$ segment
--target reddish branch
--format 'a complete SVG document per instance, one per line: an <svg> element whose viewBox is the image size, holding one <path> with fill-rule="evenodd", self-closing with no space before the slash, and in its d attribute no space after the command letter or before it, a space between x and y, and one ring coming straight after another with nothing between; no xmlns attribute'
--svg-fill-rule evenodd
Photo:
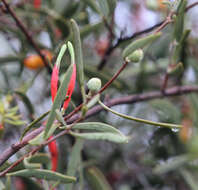
<svg viewBox="0 0 198 190"><path fill-rule="evenodd" d="M133 103L146 101L158 98L163 98L173 96L182 95L190 93L198 93L198 86L177 86L167 89L163 94L161 91L157 91L140 94L136 94L134 95L117 98L112 99L104 103L108 106L111 107L116 105L129 104L133 104ZM1 165L13 155L22 148L27 145L29 141L38 135L38 134L45 128L41 127L31 132L27 135L24 138L21 142L18 142L7 149L0 155L0 165ZM97 105L88 111L84 119L88 119L87 118L95 115L102 111L103 109L101 106ZM80 118L80 114L74 114L68 121L69 125ZM49 141L46 142L45 145L48 143L61 136L66 133L68 133L64 131L60 134L59 134ZM5 174L5 172L1 172L0 175L1 176ZM38 148L35 150L39 150L39 146ZM40 145L43 146L45 146L44 145Z"/></svg>
<svg viewBox="0 0 198 190"><path fill-rule="evenodd" d="M165 92L157 91L134 95L118 98L113 99L105 102L106 105L110 107L115 105L128 104L132 104L132 103L145 101L158 98L162 98L166 97L171 96L181 95L194 92L198 92L198 86L175 86L177 87L170 88L166 90L163 91ZM40 128L33 131L26 135L22 141L17 143L13 145L9 148L4 151L0 156L0 166L14 154L22 148L27 145L29 141L38 135L45 128L41 127ZM68 130L66 130L61 132L57 135L50 139L31 151L31 152L22 157L8 168L1 173L0 172L0 176L4 176L7 172L18 164L23 160L25 156L31 154L35 154L39 149L58 138L63 135L67 134ZM34 43L33 39L31 37L23 25L18 19L15 14L12 10L8 5L5 0L2 0L8 11L12 16L15 20L17 24L26 35L29 40ZM72 122L72 126L76 123L82 120L82 118L80 114L76 113L77 112L81 109L82 105L82 104L76 108L66 119L68 119L67 122L71 124ZM100 106L94 106L93 108L88 111L86 115L83 119L85 119L99 113L99 112L103 110L104 109ZM128 62L125 62L120 69L106 85L101 89L99 93L102 93L117 77L126 66ZM164 22L164 21L156 25L143 31L137 33L133 35L130 39L132 39L140 35L153 30L154 28L158 27L163 26ZM121 43L129 39L119 39L115 45L110 47L107 51L105 55L110 55L113 50ZM198 2L197 2L187 7L186 11L198 4ZM43 58L42 53L41 56ZM39 48L38 51L40 52Z"/></svg>
<svg viewBox="0 0 198 190"><path fill-rule="evenodd" d="M157 28L157 31L159 31L161 30L170 23L172 22L172 20L171 18L174 13L172 11L168 16L167 18L151 27L139 32L137 32L132 35L128 37L123 38L119 38L115 44L116 45L110 45L108 49L106 51L103 57L98 66L98 70L102 70L104 67L108 59L111 55L114 50L118 47L119 47L120 44L130 40L132 40L142 35L150 32ZM195 2L193 3L187 7L185 11L187 12L194 7L198 5L198 2Z"/></svg>
<svg viewBox="0 0 198 190"><path fill-rule="evenodd" d="M37 53L40 55L44 63L46 68L48 69L49 73L51 73L51 69L46 58L45 57L42 53L41 51L33 39L25 26L17 16L15 13L6 1L7 0L2 0L2 2L10 15L11 15L14 20L15 20L16 24L24 34Z"/></svg>

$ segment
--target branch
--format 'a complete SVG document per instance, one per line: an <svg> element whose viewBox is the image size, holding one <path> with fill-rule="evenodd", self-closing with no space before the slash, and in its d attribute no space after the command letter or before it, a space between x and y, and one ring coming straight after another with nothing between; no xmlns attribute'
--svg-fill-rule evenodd
<svg viewBox="0 0 198 190"><path fill-rule="evenodd" d="M16 24L24 34L25 35L27 39L38 54L39 54L43 61L45 66L48 70L49 73L51 73L51 68L48 63L48 61L45 56L44 56L39 48L35 42L25 26L17 16L6 1L7 0L2 0L2 2L7 10L14 20L15 20Z"/></svg>
<svg viewBox="0 0 198 190"><path fill-rule="evenodd" d="M138 94L116 98L110 100L105 102L105 104L109 107L116 106L114 105L130 104L134 104L134 103L146 101L158 98L162 98L187 94L192 93L198 93L198 86L191 86L185 85L187 86L176 86L168 89L164 92L158 91L149 92L141 94ZM4 151L0 156L0 166L13 155L18 151L27 145L29 141L43 131L44 127L41 127L31 132L27 135L24 138L21 142L18 142L14 144L9 148ZM104 110L100 105L97 105L90 109L87 113L84 119L86 119L95 115L99 113ZM69 125L70 124L80 119L81 115L82 114L75 114L67 121ZM1 172L0 175L1 177Z"/></svg>
<svg viewBox="0 0 198 190"><path fill-rule="evenodd" d="M111 55L112 53L120 44L129 40L132 40L136 38L137 37L142 36L140 35L148 33L152 31L156 28L158 28L157 31L161 30L162 29L167 25L172 22L172 19L169 17L173 15L173 12L171 12L168 18L167 20L167 18L160 22L154 25L153 26L139 32L137 32L130 36L129 37L121 38L118 39L115 45L110 46L106 51L103 57L98 66L98 70L102 70L106 63L108 59ZM194 7L198 5L198 2L195 2L188 6L185 11L187 12Z"/></svg>

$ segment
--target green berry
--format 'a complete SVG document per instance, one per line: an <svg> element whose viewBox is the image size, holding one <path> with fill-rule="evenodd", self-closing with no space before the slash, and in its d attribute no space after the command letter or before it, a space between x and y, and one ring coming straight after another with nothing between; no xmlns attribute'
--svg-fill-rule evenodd
<svg viewBox="0 0 198 190"><path fill-rule="evenodd" d="M100 90L102 83L101 85L101 80L98 78L93 78L89 80L87 84L88 88L91 92L98 92Z"/></svg>

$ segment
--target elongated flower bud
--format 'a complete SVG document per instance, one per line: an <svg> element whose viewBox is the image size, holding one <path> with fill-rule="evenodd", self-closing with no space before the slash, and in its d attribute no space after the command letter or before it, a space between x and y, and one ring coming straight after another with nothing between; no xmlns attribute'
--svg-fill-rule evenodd
<svg viewBox="0 0 198 190"><path fill-rule="evenodd" d="M57 145L55 140L53 141L48 144L49 151L51 155L51 159L52 169L50 170L55 171L57 170L58 160L58 150ZM52 136L48 138L50 139L49 140L53 138L53 136Z"/></svg>
<svg viewBox="0 0 198 190"><path fill-rule="evenodd" d="M51 83L51 90L52 102L53 102L57 93L58 88L58 84L59 76L58 77L59 73L59 70L57 66L58 65L55 65L52 72Z"/></svg>
<svg viewBox="0 0 198 190"><path fill-rule="evenodd" d="M69 83L68 88L66 95L66 100L64 101L63 108L66 109L67 109L68 106L70 101L71 101L71 96L75 87L76 75L76 64L74 64L73 67L72 75Z"/></svg>
<svg viewBox="0 0 198 190"><path fill-rule="evenodd" d="M35 9L39 9L41 5L41 0L34 0L33 4Z"/></svg>

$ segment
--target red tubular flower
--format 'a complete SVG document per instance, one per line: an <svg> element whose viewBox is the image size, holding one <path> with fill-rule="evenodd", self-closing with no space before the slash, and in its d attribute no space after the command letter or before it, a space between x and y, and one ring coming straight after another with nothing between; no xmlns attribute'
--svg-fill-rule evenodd
<svg viewBox="0 0 198 190"><path fill-rule="evenodd" d="M58 69L57 65L55 65L52 72L51 83L51 89L52 103L54 101L58 88L58 84L59 76L58 78L59 71L59 67Z"/></svg>
<svg viewBox="0 0 198 190"><path fill-rule="evenodd" d="M69 83L68 88L66 95L66 100L64 101L63 108L66 110L70 101L71 101L71 96L73 92L75 86L76 76L76 64L74 64L73 67L72 75Z"/></svg>
<svg viewBox="0 0 198 190"><path fill-rule="evenodd" d="M55 140L51 142L48 144L49 151L51 155L51 159L52 169L50 170L55 171L57 170L58 160L58 150L57 145ZM50 136L48 140L52 139L53 137L54 136Z"/></svg>
<svg viewBox="0 0 198 190"><path fill-rule="evenodd" d="M41 0L34 0L33 4L35 9L39 9L41 5Z"/></svg>
<svg viewBox="0 0 198 190"><path fill-rule="evenodd" d="M68 86L68 90L67 91L65 100L63 106L64 109L67 109L68 106L70 101L71 101L71 96L75 87L76 75L76 64L74 64L73 67L73 69L69 84ZM51 80L51 92L52 100L53 102L57 93L58 87L58 82L59 78L58 76L59 72L59 68L55 65L53 69Z"/></svg>
<svg viewBox="0 0 198 190"><path fill-rule="evenodd" d="M63 108L66 109L68 107L69 103L71 100L71 96L73 92L75 86L76 76L76 64L74 64L72 73L68 87L68 89L66 95L66 100L64 101ZM53 69L51 80L51 92L52 100L53 102L57 93L58 88L59 72L59 68L56 64ZM49 150L51 155L52 171L56 171L58 162L58 150L55 139L54 141L50 142L48 145ZM53 137L51 136L49 139L50 139Z"/></svg>

